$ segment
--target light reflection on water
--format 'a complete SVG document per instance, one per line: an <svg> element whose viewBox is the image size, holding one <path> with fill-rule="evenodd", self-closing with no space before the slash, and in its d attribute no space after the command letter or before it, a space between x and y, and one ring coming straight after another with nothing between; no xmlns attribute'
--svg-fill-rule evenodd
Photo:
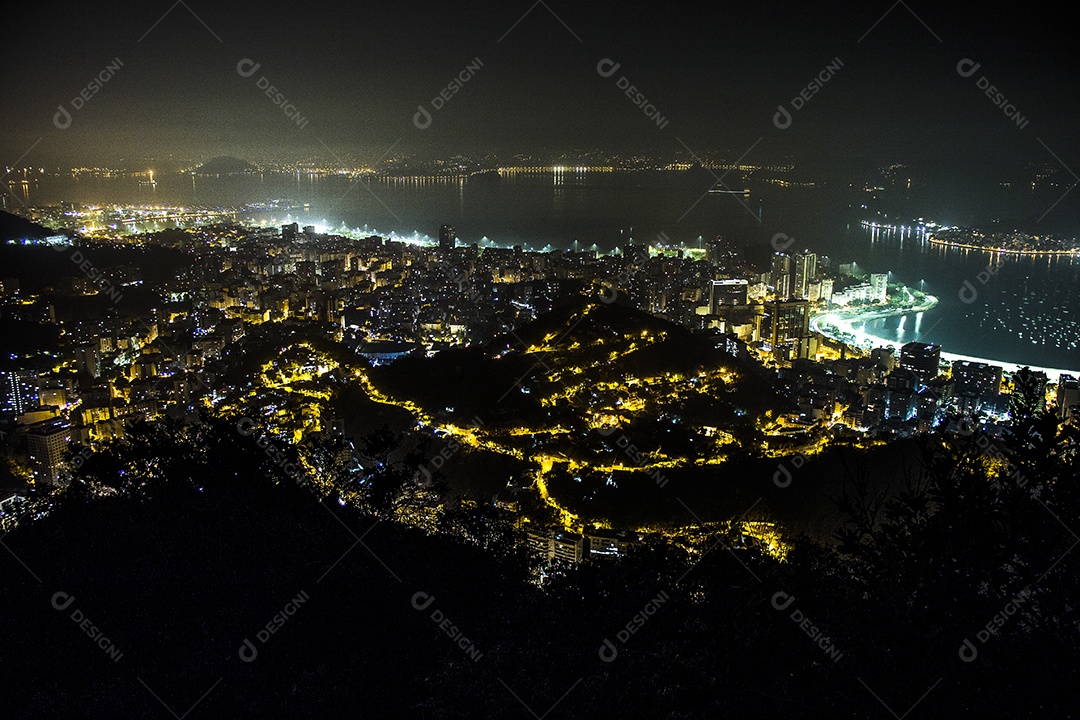
<svg viewBox="0 0 1080 720"><path fill-rule="evenodd" d="M712 178L679 173L625 173L565 174L559 177L518 174L492 178L349 179L301 174L210 178L158 173L152 187L135 178L41 178L29 181L16 191L28 205L61 201L219 206L282 200L292 208L248 214L252 220L270 225L294 221L336 229L346 226L422 239L434 237L441 223L455 224L461 241L560 248L597 246L603 252L632 238L641 244L664 232L674 242L694 246L721 233L748 249L748 255L759 263L766 259L773 234L780 231L798 239L792 251L806 247L837 262L854 260L865 272L893 271L890 279L938 296L941 304L924 314L867 321L865 331L898 342L921 340L939 343L951 352L1054 367L1080 367L1080 266L1077 258L994 256L979 251L944 248L928 244L926 234L910 227L893 233L860 227L862 210L852 210L848 198L816 191L796 191L754 186L748 199L707 193ZM978 290L974 302L964 302L959 294L966 280ZM1066 210L1064 202L1050 219Z"/></svg>

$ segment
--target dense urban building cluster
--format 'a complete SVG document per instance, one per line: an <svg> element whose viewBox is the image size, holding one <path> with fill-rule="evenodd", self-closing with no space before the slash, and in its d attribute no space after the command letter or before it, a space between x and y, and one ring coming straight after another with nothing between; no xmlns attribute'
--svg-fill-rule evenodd
<svg viewBox="0 0 1080 720"><path fill-rule="evenodd" d="M292 224L271 228L218 225L165 231L136 238L141 249L176 251L185 261L157 286L146 288L143 268L128 264L97 268L88 258L111 241L54 235L29 242L50 247L69 262L68 275L30 292L19 277L2 278L0 316L52 330L38 345L28 338L0 369L0 418L26 451L25 480L37 489L61 486L78 455L73 452L123 435L125 421L183 414L202 404L224 405L271 419L283 443L309 432L340 432L340 425L326 409L296 404L297 393L318 399L333 362L297 346L293 357L273 359L260 374L243 378L225 372L226 362L263 345L297 336L321 338L377 366L454 347L484 343L583 295L628 305L702 334L759 363L787 406L778 410L767 434L810 446L829 437L906 436L936 428L948 414L972 416L991 430L1008 421L1013 383L996 365L965 361L942 364L940 347L916 342L862 353L810 331L811 316L828 308L891 303L887 274L865 274L849 263L836 263L810 252L774 253L766 272L751 267L737 247L720 236L698 248L674 247L662 235L649 244L632 241L614 253L560 251L542 252L459 244L453 227L442 226L437 246L417 245L378 237L350 238ZM1078 404L1076 378L1030 373L1042 403L1051 391L1064 417ZM545 541L551 557L617 552L618 543L593 541L591 551L550 534ZM120 311L119 299L138 287L158 299L142 312ZM103 313L81 312L72 299L103 300ZM131 248L131 236L115 244ZM54 303L66 304L59 317Z"/></svg>

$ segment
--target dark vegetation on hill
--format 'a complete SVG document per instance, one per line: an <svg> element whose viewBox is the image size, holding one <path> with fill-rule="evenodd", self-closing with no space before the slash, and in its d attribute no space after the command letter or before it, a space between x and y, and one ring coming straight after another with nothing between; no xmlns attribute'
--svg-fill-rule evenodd
<svg viewBox="0 0 1080 720"><path fill-rule="evenodd" d="M542 591L528 581L536 562L513 549L517 533L493 507L451 508L442 522L448 532L429 535L384 521L381 500L347 508L294 483L231 420L211 419L204 425L143 425L85 462L76 483L47 518L22 524L5 537L0 569L4 606L0 635L5 717L169 717L214 717L526 718L545 713L550 717L719 717L875 718L902 715L925 694L910 717L1070 717L1080 702L1072 674L1080 644L1074 527L1080 517L1076 433L1036 416L998 445L1009 457L1009 468L990 467L975 437L926 440L925 475L885 505L851 487L838 549L799 540L787 563L720 546L693 561L665 545L647 546L624 560L587 565L556 574ZM78 609L123 654L115 663L70 617ZM264 644L256 634L300 592L309 597ZM481 653L475 661L430 619L438 609ZM669 598L623 643L617 634L661 592ZM798 610L840 655L835 661L791 619ZM387 474L380 495L398 493L410 480ZM249 664L237 654L246 637L259 651ZM606 637L619 652L611 663L598 656ZM972 663L958 656L965 638L979 651ZM425 611L413 608L418 591L436 598ZM63 612L52 605L58 591L75 598ZM773 606L778 591L795 598L783 611ZM1019 612L1001 614L1020 595Z"/></svg>
<svg viewBox="0 0 1080 720"><path fill-rule="evenodd" d="M649 385L652 378L683 378L723 369L732 371L738 379L726 386L721 397L698 393L691 398L673 396L653 406L666 417L679 416L680 427L707 424L722 426L744 441L757 440L753 419L767 410L786 406L759 376L751 360L734 357L716 347L715 339L623 306L584 301L563 306L483 346L446 350L432 358L408 357L369 372L374 383L389 395L412 401L436 418L467 425L479 418L486 428L523 427L542 431L560 428L586 432L588 409L603 399L596 387L622 384L629 376ZM656 416L645 413L632 434L646 445L656 446L670 438L654 437ZM559 451L574 455L588 450L566 446ZM544 405L543 399L558 396L555 403ZM671 435L670 418L662 432ZM609 397L620 391L607 389Z"/></svg>
<svg viewBox="0 0 1080 720"><path fill-rule="evenodd" d="M11 240L34 239L41 239L56 234L56 231L6 211L0 211L0 244Z"/></svg>

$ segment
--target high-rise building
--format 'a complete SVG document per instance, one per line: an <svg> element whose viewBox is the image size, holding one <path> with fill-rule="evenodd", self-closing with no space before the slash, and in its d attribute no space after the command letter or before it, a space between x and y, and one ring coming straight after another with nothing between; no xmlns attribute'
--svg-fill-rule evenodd
<svg viewBox="0 0 1080 720"><path fill-rule="evenodd" d="M439 240L439 245L440 249L445 250L454 249L456 242L456 231L452 226L446 225L442 225L440 229Z"/></svg>
<svg viewBox="0 0 1080 720"><path fill-rule="evenodd" d="M32 371L12 371L6 372L0 371L0 413L12 417L20 415L37 406L39 399L36 373Z"/></svg>
<svg viewBox="0 0 1080 720"><path fill-rule="evenodd" d="M625 531L606 530L598 529L590 532L586 537L588 544L588 554L589 558L606 557L617 557L625 554L634 542L634 538Z"/></svg>
<svg viewBox="0 0 1080 720"><path fill-rule="evenodd" d="M881 369L887 373L892 371L896 364L895 349L892 347L873 348L870 355L871 360Z"/></svg>
<svg viewBox="0 0 1080 720"><path fill-rule="evenodd" d="M552 550L552 559L562 560L570 562L580 562L584 557L584 537L565 532L556 532L553 537Z"/></svg>
<svg viewBox="0 0 1080 720"><path fill-rule="evenodd" d="M585 548L583 536L576 535L562 531L538 531L527 532L527 541L529 548L540 553L547 560L561 560L571 562L579 562L584 559Z"/></svg>
<svg viewBox="0 0 1080 720"><path fill-rule="evenodd" d="M940 362L941 346L912 341L901 347L900 367L910 370L916 374L920 381L924 385L937 376Z"/></svg>
<svg viewBox="0 0 1080 720"><path fill-rule="evenodd" d="M295 238L299 231L299 225L295 221L294 223L282 225L281 230L283 240L290 240Z"/></svg>
<svg viewBox="0 0 1080 720"><path fill-rule="evenodd" d="M873 289L870 283L866 282L859 282L832 294L831 303L839 305L846 305L858 303L872 303L876 301Z"/></svg>
<svg viewBox="0 0 1080 720"><path fill-rule="evenodd" d="M884 303L887 299L887 286L888 274L870 274L870 284L872 289L873 299L874 302Z"/></svg>
<svg viewBox="0 0 1080 720"><path fill-rule="evenodd" d="M730 280L716 280L710 281L709 294L709 314L716 314L720 305L738 306L747 305L749 284L746 279L732 279Z"/></svg>
<svg viewBox="0 0 1080 720"><path fill-rule="evenodd" d="M817 255L811 252L803 252L805 253L795 255L793 259L794 269L794 283L792 289L792 295L799 299L806 299L808 296L810 282L817 274Z"/></svg>
<svg viewBox="0 0 1080 720"><path fill-rule="evenodd" d="M958 395L993 395L999 393L1002 377L1002 367L983 363L956 360L952 364L952 378L954 385L954 393Z"/></svg>
<svg viewBox="0 0 1080 720"><path fill-rule="evenodd" d="M100 357L98 352L100 345L96 345L91 343L87 343L74 348L74 358L76 367L78 371L86 373L94 378L100 377Z"/></svg>
<svg viewBox="0 0 1080 720"><path fill-rule="evenodd" d="M734 261L738 258L738 250L733 243L722 235L718 235L715 239L708 241L705 246L706 254L706 259L710 264L721 266L727 265Z"/></svg>
<svg viewBox="0 0 1080 720"><path fill-rule="evenodd" d="M792 258L784 253L775 253L772 258L770 277L770 284L774 289L774 294L778 300L784 300L791 296L792 292L791 281L792 283Z"/></svg>
<svg viewBox="0 0 1080 720"><path fill-rule="evenodd" d="M1080 412L1080 380L1070 375L1064 374L1060 376L1057 393L1057 405L1059 409L1060 417L1064 419L1075 413Z"/></svg>
<svg viewBox="0 0 1080 720"><path fill-rule="evenodd" d="M996 413L996 408L998 404L1002 377L1002 367L983 363L957 360L952 363L953 398L952 403L955 409L961 412L976 411L988 411L992 414Z"/></svg>
<svg viewBox="0 0 1080 720"><path fill-rule="evenodd" d="M831 279L824 279L821 281L820 300L825 303L831 303L834 291L834 281Z"/></svg>
<svg viewBox="0 0 1080 720"><path fill-rule="evenodd" d="M67 406L68 393L66 387L58 383L51 383L47 387L43 384L39 389L39 399L41 406L53 406L63 408Z"/></svg>
<svg viewBox="0 0 1080 720"><path fill-rule="evenodd" d="M809 302L802 300L778 301L765 304L762 326L762 337L768 340L776 357L781 360L788 360L799 355L799 347L809 336L809 323L810 309Z"/></svg>
<svg viewBox="0 0 1080 720"><path fill-rule="evenodd" d="M753 302L760 302L766 299L768 291L768 285L764 282L756 282L748 286L748 299Z"/></svg>
<svg viewBox="0 0 1080 720"><path fill-rule="evenodd" d="M31 426L26 434L31 468L36 484L54 486L59 483L63 457L70 438L70 429L65 421L51 420Z"/></svg>

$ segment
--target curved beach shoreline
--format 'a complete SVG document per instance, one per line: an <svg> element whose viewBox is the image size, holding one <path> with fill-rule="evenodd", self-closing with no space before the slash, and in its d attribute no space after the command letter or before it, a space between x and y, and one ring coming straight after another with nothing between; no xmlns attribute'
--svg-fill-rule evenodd
<svg viewBox="0 0 1080 720"><path fill-rule="evenodd" d="M836 341L867 350L877 347L887 346L899 349L904 343L880 337L853 327L853 323L887 317L925 312L937 306L938 298L928 294L924 303L907 308L876 308L848 311L843 310L826 312L814 315L810 320L810 329ZM1057 376L1064 374L1079 375L1080 371L1073 369L1050 368L1024 363L1013 363L990 358L983 358L941 351L941 359L951 362L955 360L984 363L1000 366L1007 372L1014 372L1023 367L1028 367L1032 370L1044 372L1051 382L1056 382Z"/></svg>

